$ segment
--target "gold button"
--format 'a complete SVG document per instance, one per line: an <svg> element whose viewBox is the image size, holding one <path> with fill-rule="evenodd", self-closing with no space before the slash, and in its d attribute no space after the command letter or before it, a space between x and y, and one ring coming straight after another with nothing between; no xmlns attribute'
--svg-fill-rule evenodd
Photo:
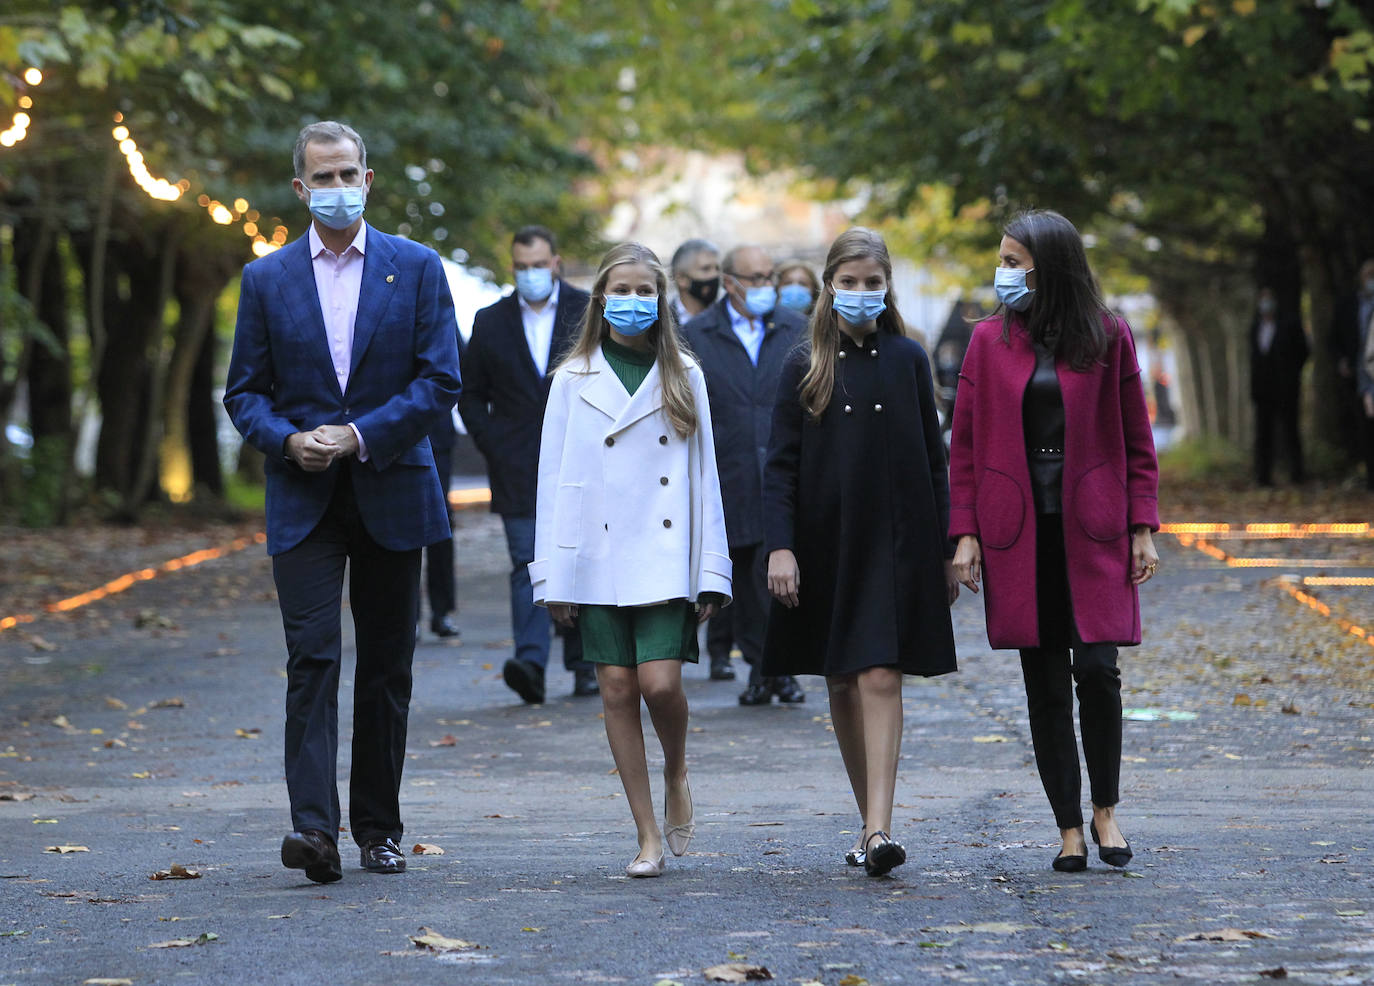
<svg viewBox="0 0 1374 986"><path fill-rule="evenodd" d="M852 413L853 409L851 405L846 404L843 409L844 413L848 414Z"/></svg>
<svg viewBox="0 0 1374 986"><path fill-rule="evenodd" d="M394 283L394 275L387 275L386 280L387 283Z"/></svg>
<svg viewBox="0 0 1374 986"><path fill-rule="evenodd" d="M663 524L664 528L672 528L672 523L670 519L664 519Z"/></svg>
<svg viewBox="0 0 1374 986"><path fill-rule="evenodd" d="M880 403L875 403L874 407L874 411L881 413L883 409L883 405Z"/></svg>

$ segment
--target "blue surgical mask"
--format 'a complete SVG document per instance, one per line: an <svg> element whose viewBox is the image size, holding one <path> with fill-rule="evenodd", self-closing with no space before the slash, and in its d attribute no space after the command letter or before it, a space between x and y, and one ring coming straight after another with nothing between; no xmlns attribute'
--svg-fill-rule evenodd
<svg viewBox="0 0 1374 986"><path fill-rule="evenodd" d="M812 301L812 292L804 285L796 283L789 283L779 288L778 299L783 306L798 311L805 311L810 305Z"/></svg>
<svg viewBox="0 0 1374 986"><path fill-rule="evenodd" d="M752 287L746 290L745 307L751 315L759 317L769 314L775 309L777 302L777 291L771 284L759 287Z"/></svg>
<svg viewBox="0 0 1374 986"><path fill-rule="evenodd" d="M1026 276L1032 269L997 267L995 273L994 286L999 299L1008 309L1021 312L1029 308L1033 299L1034 289L1026 287Z"/></svg>
<svg viewBox="0 0 1374 986"><path fill-rule="evenodd" d="M548 298L552 292L553 286L553 277L552 270L548 268L528 268L515 271L516 290L525 301L533 303L541 302Z"/></svg>
<svg viewBox="0 0 1374 986"><path fill-rule="evenodd" d="M886 290L868 291L854 291L835 289L832 308L848 323L855 326L863 325L872 320L886 310Z"/></svg>
<svg viewBox="0 0 1374 986"><path fill-rule="evenodd" d="M309 210L316 220L330 229L339 230L346 229L363 216L366 197L366 186L344 186L336 187L308 188L309 195L308 204Z"/></svg>
<svg viewBox="0 0 1374 986"><path fill-rule="evenodd" d="M659 318L658 296L622 295L611 295L606 297L604 305L604 314L607 321L623 336L637 336L648 330Z"/></svg>

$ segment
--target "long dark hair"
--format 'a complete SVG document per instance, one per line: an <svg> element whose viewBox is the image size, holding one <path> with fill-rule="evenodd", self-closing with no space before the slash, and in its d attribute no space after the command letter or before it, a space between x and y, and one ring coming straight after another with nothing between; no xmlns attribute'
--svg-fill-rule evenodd
<svg viewBox="0 0 1374 986"><path fill-rule="evenodd" d="M905 332L905 325L897 308L892 282L892 267L887 245L879 233L865 227L854 227L837 236L827 255L820 288L810 320L810 366L800 385L800 398L802 406L814 419L819 420L831 400L834 384L835 366L840 340L839 316L833 310L833 279L838 268L847 262L866 259L876 259L882 267L887 285L885 300L887 308L876 319L877 332L902 336Z"/></svg>
<svg viewBox="0 0 1374 986"><path fill-rule="evenodd" d="M1072 223L1059 213L1049 210L1030 210L1014 216L1003 229L1004 234L1024 246L1033 259L1036 285L1029 308L1024 312L1003 311L1003 341L1009 341L1012 323L1018 320L1025 326L1032 340L1066 361L1076 370L1083 371L1102 358L1108 347L1108 325L1115 325L1115 319L1103 300L1088 261L1082 238Z"/></svg>

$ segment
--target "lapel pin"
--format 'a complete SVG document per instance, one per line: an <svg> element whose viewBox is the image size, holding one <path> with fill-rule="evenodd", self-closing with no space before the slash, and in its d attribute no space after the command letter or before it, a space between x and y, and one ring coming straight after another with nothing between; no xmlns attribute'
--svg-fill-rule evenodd
<svg viewBox="0 0 1374 986"><path fill-rule="evenodd" d="M386 282L391 284L394 280L394 274L390 274L386 276Z"/></svg>

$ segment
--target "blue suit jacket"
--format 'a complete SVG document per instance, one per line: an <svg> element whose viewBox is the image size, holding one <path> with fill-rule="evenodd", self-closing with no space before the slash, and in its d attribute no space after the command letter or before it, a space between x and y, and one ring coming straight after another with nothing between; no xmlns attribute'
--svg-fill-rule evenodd
<svg viewBox="0 0 1374 986"><path fill-rule="evenodd" d="M456 322L450 289L438 255L428 248L369 227L347 391L341 394L329 350L306 236L244 267L234 343L223 404L245 440L266 454L267 551L273 555L294 547L315 528L330 501L340 468L350 469L362 520L371 537L388 550L410 550L450 537L447 510L426 434L448 415L460 392ZM306 472L284 456L285 442L290 433L352 422L362 434L369 457L365 463L352 456L319 473Z"/></svg>

